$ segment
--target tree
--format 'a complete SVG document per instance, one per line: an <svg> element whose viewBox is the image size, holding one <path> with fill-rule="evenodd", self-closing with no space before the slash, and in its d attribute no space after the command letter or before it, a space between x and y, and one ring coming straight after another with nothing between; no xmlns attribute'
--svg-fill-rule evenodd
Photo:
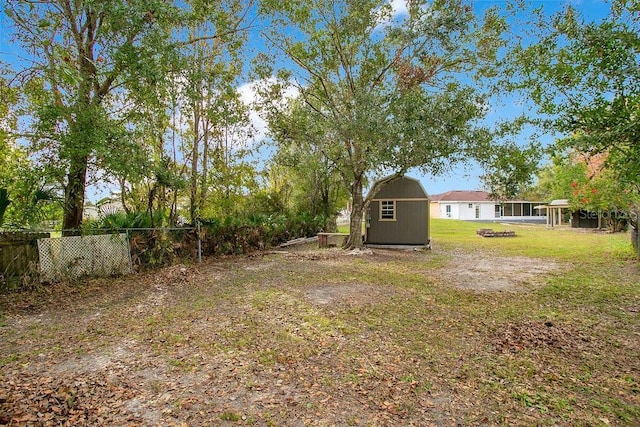
<svg viewBox="0 0 640 427"><path fill-rule="evenodd" d="M322 151L324 134L319 123L309 122L308 106L299 98L289 101L287 119L297 116L293 121L297 125L293 127L287 126L289 122L279 123L274 116L271 125L273 137L277 144L277 149L272 161L284 169L284 173L292 189L293 209L299 213L308 213L312 217L323 217L325 221L324 227L325 231L335 231L335 220L338 212L345 204L348 193L335 163Z"/></svg>
<svg viewBox="0 0 640 427"><path fill-rule="evenodd" d="M20 89L9 85L10 80L7 76L12 74L11 69L0 67L0 226L7 225L18 227L33 225L56 210L58 202L54 189L46 181L42 180L29 158L26 150L17 143L15 136L11 130L16 128L19 115L19 106L22 94Z"/></svg>
<svg viewBox="0 0 640 427"><path fill-rule="evenodd" d="M377 182L382 185L405 174L411 168L417 167L436 175L449 168L451 163L485 155L490 138L489 132L477 124L485 111L483 98L472 85L470 75L482 76L483 61L494 57L501 42L498 36L505 26L496 14L490 11L481 26L476 20L471 8L458 1L408 1L406 14L399 18L387 1L363 0L353 1L315 0L307 2L285 1L264 1L263 6L272 18L273 24L266 37L291 66L292 70L279 71L277 84L271 87L272 102L267 104L271 124L275 123L281 136L289 136L297 143L311 143L332 162L348 188L352 200L351 231L347 247L362 247L360 228L364 210L378 188L373 188L366 199L362 193L368 179L385 173L388 177ZM284 88L294 84L305 105L304 109L289 109L281 101ZM319 127L314 139L300 140L296 133L306 123ZM266 76L273 80L272 70L266 69Z"/></svg>
<svg viewBox="0 0 640 427"><path fill-rule="evenodd" d="M53 0L34 2L23 0L8 0L5 12L14 25L14 37L25 50L34 53L34 62L17 77L24 83L32 83L37 91L31 94L33 113L33 139L34 148L51 156L49 160L58 162L65 190L63 229L77 229L81 224L88 170L93 163L109 162L128 142L122 136L117 114L115 95L127 91L143 91L152 89L159 80L164 60L170 52L171 32L182 15L179 9L170 3L159 0L121 0L102 2L89 1Z"/></svg>
<svg viewBox="0 0 640 427"><path fill-rule="evenodd" d="M32 128L24 135L31 139L33 151L51 163L50 173L62 183L65 189L63 229L78 229L82 221L82 213L88 176L105 172L117 176L123 187L127 178L153 178L153 171L165 161L165 134L168 124L167 88L174 86L190 67L189 61L180 62L180 54L191 46L210 43L218 48L227 44L238 47L234 32L241 31L232 15L237 13L241 22L252 2L235 1L221 2L146 0L77 1L65 0L7 0L5 12L13 25L13 37L25 51L33 55L33 62L18 73L15 83L27 86ZM145 135L135 131L151 123L153 131ZM219 54L223 62L228 51L219 49L211 54ZM184 28L200 28L190 35ZM156 157L145 165L151 152ZM194 143L191 151L198 151L198 144ZM205 70L215 75L216 69ZM198 129L194 138L201 137Z"/></svg>
<svg viewBox="0 0 640 427"><path fill-rule="evenodd" d="M247 107L243 105L235 88L239 76L242 71L244 62L243 49L246 38L246 29L250 27L249 14L255 4L253 0L242 2L234 0L218 1L214 6L209 2L191 1L194 19L189 24L190 38L196 42L184 47L181 52L186 63L185 71L181 76L185 81L180 94L183 101L181 112L189 114L188 126L189 130L189 152L185 153L190 162L190 180L189 215L193 223L200 218L205 208L210 183L209 178L211 165L222 159L227 159L232 155L225 151L229 146L229 140L236 136L230 133L240 130L241 125L248 125ZM212 33L224 35L222 39L218 38L212 39L205 36ZM229 161L222 165L228 167Z"/></svg>
<svg viewBox="0 0 640 427"><path fill-rule="evenodd" d="M542 199L567 199L573 211L582 210L599 213L606 221L611 231L619 231L625 226L636 198L632 191L621 181L617 178L614 172L604 166L603 156L590 157L581 153L571 152L554 153L551 164L541 169L538 174L537 193L541 195Z"/></svg>
<svg viewBox="0 0 640 427"><path fill-rule="evenodd" d="M537 107L536 113L543 114L542 124L548 129L568 135L557 143L559 151L570 150L589 156L604 156L607 169L626 191L637 195L640 190L640 122L637 116L640 109L640 17L637 0L613 0L608 16L598 22L588 22L570 5L550 17L542 9L538 10L536 26L537 40L532 44L522 39L506 58L512 76L511 87L526 92ZM639 205L637 196L634 204L636 212ZM635 219L632 224L637 227Z"/></svg>
<svg viewBox="0 0 640 427"><path fill-rule="evenodd" d="M494 149L486 159L482 161L486 173L482 177L485 184L489 189L492 198L498 201L503 201L516 198L527 192L530 188L533 182L534 175L538 170L541 152L540 147L533 145L526 147L522 147L514 143L507 143Z"/></svg>

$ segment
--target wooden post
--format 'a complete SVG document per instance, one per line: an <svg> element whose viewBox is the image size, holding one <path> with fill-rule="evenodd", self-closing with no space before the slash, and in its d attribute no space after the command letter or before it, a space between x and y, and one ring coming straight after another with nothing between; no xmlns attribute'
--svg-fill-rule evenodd
<svg viewBox="0 0 640 427"><path fill-rule="evenodd" d="M328 235L323 233L319 233L318 236L318 244L319 248L324 248L328 247Z"/></svg>

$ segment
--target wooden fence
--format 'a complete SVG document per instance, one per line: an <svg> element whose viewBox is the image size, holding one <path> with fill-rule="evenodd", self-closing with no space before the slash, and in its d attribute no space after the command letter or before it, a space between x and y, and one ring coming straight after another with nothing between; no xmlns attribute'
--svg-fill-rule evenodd
<svg viewBox="0 0 640 427"><path fill-rule="evenodd" d="M0 232L0 275L6 280L26 275L38 263L38 252L37 239L50 237L50 233L20 232ZM0 277L0 285L2 281Z"/></svg>

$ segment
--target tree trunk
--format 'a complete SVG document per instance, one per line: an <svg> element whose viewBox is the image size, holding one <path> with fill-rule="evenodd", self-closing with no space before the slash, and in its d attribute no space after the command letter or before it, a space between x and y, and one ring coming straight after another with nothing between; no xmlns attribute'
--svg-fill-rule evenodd
<svg viewBox="0 0 640 427"><path fill-rule="evenodd" d="M201 216L205 206L206 198L208 194L208 185L209 141L209 128L210 124L208 120L205 120L204 123L203 135L202 164L202 174L200 183L200 187L199 210L198 209L199 216Z"/></svg>
<svg viewBox="0 0 640 427"><path fill-rule="evenodd" d="M12 202L9 198L8 194L8 190L5 188L0 188L0 226L2 225L5 212L7 208Z"/></svg>
<svg viewBox="0 0 640 427"><path fill-rule="evenodd" d="M637 210L632 210L630 215L629 222L631 226L631 238L632 244L637 253L637 254L640 259L640 231L639 229L640 225L639 216L640 212L636 211Z"/></svg>
<svg viewBox="0 0 640 427"><path fill-rule="evenodd" d="M63 236L78 235L82 224L86 182L86 178L88 158L84 157L72 159L67 179L67 184L65 192L65 199L63 223Z"/></svg>
<svg viewBox="0 0 640 427"><path fill-rule="evenodd" d="M191 164L190 213L191 224L194 224L198 215L198 202L197 198L198 182L198 168L199 150L200 128L200 104L198 100L194 106L194 125L193 132L194 132Z"/></svg>
<svg viewBox="0 0 640 427"><path fill-rule="evenodd" d="M351 186L352 208L350 216L350 234L345 247L347 249L363 248L362 233L362 223L364 203L362 191L363 191L362 177L355 180Z"/></svg>

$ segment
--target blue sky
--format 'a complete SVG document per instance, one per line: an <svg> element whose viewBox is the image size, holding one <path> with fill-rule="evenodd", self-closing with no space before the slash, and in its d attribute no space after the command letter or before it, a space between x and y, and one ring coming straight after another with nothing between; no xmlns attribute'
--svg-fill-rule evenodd
<svg viewBox="0 0 640 427"><path fill-rule="evenodd" d="M425 175L417 170L410 170L407 174L420 180L423 186L429 194L436 194L452 190L464 190L481 189L482 183L480 178L482 171L477 165L471 164L457 165L447 174L436 176ZM551 14L560 10L569 5L575 8L587 21L603 19L609 11L609 3L603 0L544 0L542 1L532 1L527 4L529 8L542 8L546 13ZM498 121L517 117L531 109L531 105L525 99L512 96L502 98L492 105L489 113L486 118L486 122L489 126ZM489 0L472 0L475 12L480 15L489 8L494 7L505 10L508 2ZM517 15L510 23L514 32L518 33L525 28L519 27L530 18L528 9ZM406 10L405 0L390 0L397 17L401 16ZM554 135L539 135L536 141L545 146L552 144L554 140ZM530 129L522 133L520 141L524 143L529 141L529 137L533 134L534 130ZM248 85L243 87L245 99L250 100L252 95Z"/></svg>
<svg viewBox="0 0 640 427"><path fill-rule="evenodd" d="M477 166L472 165L462 166L453 169L451 173L435 177L421 174L417 171L411 171L407 174L419 179L429 194L436 194L451 190L480 189L481 185L480 176L482 172ZM548 14L557 11L569 4L579 11L587 20L598 20L605 16L609 9L609 4L602 0L563 1L548 0L530 2L531 7L543 7ZM8 27L8 20L4 13L0 13L0 61L11 64L18 68L18 64L23 61L28 61L30 56L11 43ZM514 97L502 99L501 105L493 105L487 119L489 124L500 119L516 117L530 107L525 100ZM480 0L474 0L473 4L476 11L480 14L487 8L495 6L502 8L506 8L506 2L502 1ZM257 37L258 31L254 31L247 49L254 54L264 48L264 43ZM89 189L89 200L95 201L109 193L109 187ZM250 101L253 96L249 86L250 82L246 81L244 85L239 89L246 101ZM405 0L390 0L397 14L402 15L404 7ZM553 144L554 137L550 135L542 135L538 141L544 145ZM257 127L263 127L265 123L260 123L259 119L254 115ZM517 19L526 19L527 13L523 12ZM516 24L513 28L516 32L523 29Z"/></svg>
<svg viewBox="0 0 640 427"><path fill-rule="evenodd" d="M462 165L457 167L449 174L434 177L414 171L408 173L420 180L423 186L429 194L437 194L452 190L467 190L482 189L482 183L480 179L483 171L476 165ZM603 19L609 12L609 4L602 0L586 0L566 1L545 0L530 2L533 8L542 7L547 13L551 14L560 10L569 4L581 13L587 21ZM499 105L494 105L486 119L488 124L494 123L499 120L513 118L527 112L531 107L526 99L513 96L501 99ZM506 2L502 1L480 0L474 0L474 6L476 11L480 13L489 7L496 6L502 8L506 6ZM552 145L556 136L548 134L539 135L535 140L544 146ZM524 29L514 20L512 31L518 32ZM525 142L533 132L531 131L521 134L521 141ZM527 19L527 12L523 11L522 15L517 17L518 21Z"/></svg>

